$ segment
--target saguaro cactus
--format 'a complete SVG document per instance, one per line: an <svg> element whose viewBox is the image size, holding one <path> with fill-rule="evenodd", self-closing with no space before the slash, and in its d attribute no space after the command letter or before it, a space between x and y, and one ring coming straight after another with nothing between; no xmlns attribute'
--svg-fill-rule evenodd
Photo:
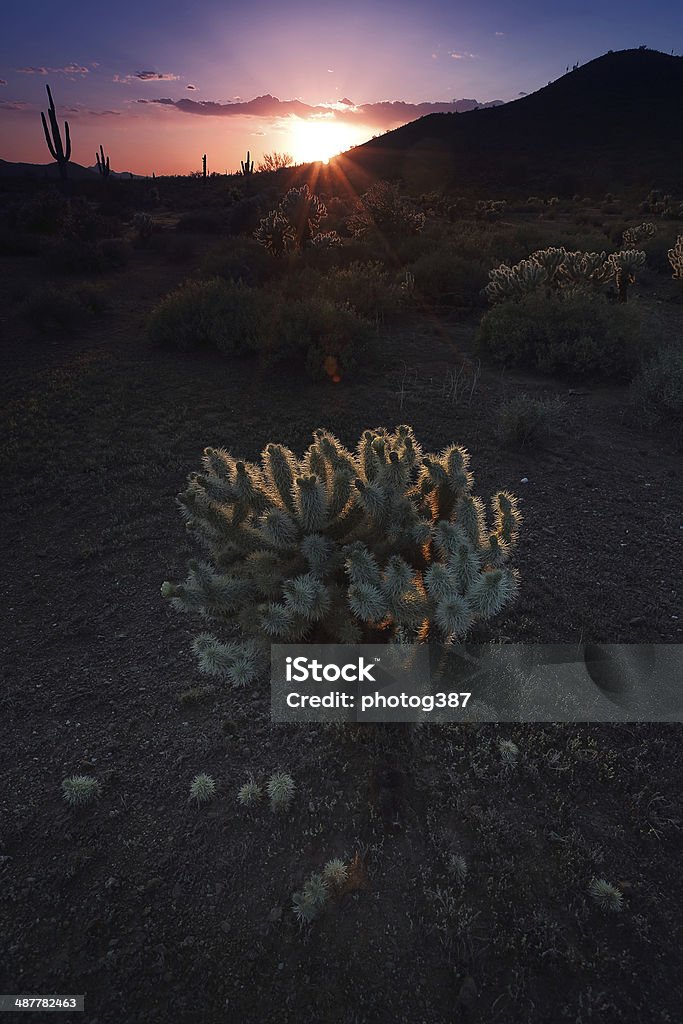
<svg viewBox="0 0 683 1024"><path fill-rule="evenodd" d="M98 171L103 178L108 178L110 171L110 165L109 156L106 156L106 161L102 144L98 153L96 151L96 158Z"/></svg>
<svg viewBox="0 0 683 1024"><path fill-rule="evenodd" d="M250 151L247 151L246 162L241 160L241 173L245 178L249 178L253 174L254 170L254 162L250 158Z"/></svg>
<svg viewBox="0 0 683 1024"><path fill-rule="evenodd" d="M46 86L49 102L48 116L50 123L49 130L45 115L41 110L41 118L47 145L51 155L58 165L61 181L66 183L68 163L71 155L71 143L69 125L68 121L64 121L65 131L65 142L63 146L54 103L49 85Z"/></svg>
<svg viewBox="0 0 683 1024"><path fill-rule="evenodd" d="M205 153L202 158L202 168L203 178L206 179L207 173L207 157Z"/></svg>

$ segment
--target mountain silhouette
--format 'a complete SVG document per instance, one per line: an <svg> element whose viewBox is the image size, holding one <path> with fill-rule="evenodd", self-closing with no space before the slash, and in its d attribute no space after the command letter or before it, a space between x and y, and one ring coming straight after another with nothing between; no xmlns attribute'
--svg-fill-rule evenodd
<svg viewBox="0 0 683 1024"><path fill-rule="evenodd" d="M430 114L346 152L336 161L357 188L379 178L398 178L420 187L499 188L522 193L555 191L565 194L626 186L658 187L679 193L683 188L683 58L641 48L605 54L534 93L503 105L460 114Z"/></svg>

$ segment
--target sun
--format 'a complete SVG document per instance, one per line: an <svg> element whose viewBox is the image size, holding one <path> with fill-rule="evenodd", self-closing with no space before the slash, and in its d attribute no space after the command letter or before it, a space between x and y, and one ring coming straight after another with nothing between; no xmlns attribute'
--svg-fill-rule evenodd
<svg viewBox="0 0 683 1024"><path fill-rule="evenodd" d="M309 120L297 119L291 127L289 148L296 163L322 162L327 164L332 157L366 140L368 136L357 126L341 124L332 119L324 119Z"/></svg>

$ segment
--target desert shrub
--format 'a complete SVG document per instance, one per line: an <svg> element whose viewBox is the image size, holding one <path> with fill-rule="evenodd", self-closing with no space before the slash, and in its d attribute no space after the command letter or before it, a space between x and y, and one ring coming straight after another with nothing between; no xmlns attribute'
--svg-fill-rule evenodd
<svg viewBox="0 0 683 1024"><path fill-rule="evenodd" d="M58 234L63 228L69 213L69 201L54 188L37 194L14 208L11 214L11 221L12 225L23 231L51 235Z"/></svg>
<svg viewBox="0 0 683 1024"><path fill-rule="evenodd" d="M217 235L226 233L231 222L232 218L221 211L202 209L187 212L180 217L176 225L176 231L180 233Z"/></svg>
<svg viewBox="0 0 683 1024"><path fill-rule="evenodd" d="M42 252L45 240L36 234L3 227L0 231L0 251L5 256L28 257L38 255Z"/></svg>
<svg viewBox="0 0 683 1024"><path fill-rule="evenodd" d="M254 196L241 199L231 208L229 215L229 232L233 235L248 235L252 236L257 229L261 219L267 211L262 198Z"/></svg>
<svg viewBox="0 0 683 1024"><path fill-rule="evenodd" d="M522 391L502 404L497 412L496 432L499 439L503 444L513 447L521 447L530 443L543 443L553 435L560 425L566 410L566 403L558 397L550 398L536 398Z"/></svg>
<svg viewBox="0 0 683 1024"><path fill-rule="evenodd" d="M148 337L153 344L177 348L184 351L207 347L226 352L246 352L262 349L272 328L273 304L266 293L245 287L241 283L229 282L216 278L208 281L189 280L165 297L151 313L147 326Z"/></svg>
<svg viewBox="0 0 683 1024"><path fill-rule="evenodd" d="M43 332L50 330L65 331L88 319L91 315L101 312L106 308L106 300L100 289L90 285L76 285L66 288L56 288L52 286L41 287L32 293L23 304L22 312L25 318L37 329Z"/></svg>
<svg viewBox="0 0 683 1024"><path fill-rule="evenodd" d="M681 348L668 347L660 351L650 360L645 362L633 382L631 388L631 400L637 416L644 425L648 427L666 425L680 441L683 431L683 352Z"/></svg>
<svg viewBox="0 0 683 1024"><path fill-rule="evenodd" d="M482 319L477 337L480 352L506 365L532 365L545 372L567 371L578 374L623 375L632 370L639 360L643 343L639 315L630 307L611 304L602 296L578 291L558 294L532 293L515 302L507 301L493 307Z"/></svg>
<svg viewBox="0 0 683 1024"><path fill-rule="evenodd" d="M383 264L376 261L364 263L356 262L346 268L334 269L322 278L318 290L319 295L339 305L347 305L368 320L388 321L398 316L405 307L408 295L386 270Z"/></svg>
<svg viewBox="0 0 683 1024"><path fill-rule="evenodd" d="M365 193L360 198L348 223L351 233L361 237L375 231L386 238L390 238L419 233L424 228L425 216L421 211L417 211L399 194L398 186L387 181L378 181Z"/></svg>
<svg viewBox="0 0 683 1024"><path fill-rule="evenodd" d="M191 235L181 235L178 237L173 237L164 240L164 257L169 264L176 265L182 265L187 263L194 259L196 252L196 241Z"/></svg>
<svg viewBox="0 0 683 1024"><path fill-rule="evenodd" d="M431 302L441 303L461 307L475 307L483 304L482 291L487 281L487 267L479 260L465 259L456 252L434 248L431 252L426 253L410 266L410 272L414 275L415 287L420 295Z"/></svg>
<svg viewBox="0 0 683 1024"><path fill-rule="evenodd" d="M200 273L204 277L211 278L217 276L229 281L241 281L248 286L257 286L271 279L277 271L277 266L262 246L252 239L246 238L234 238L216 243L206 253L201 263Z"/></svg>
<svg viewBox="0 0 683 1024"><path fill-rule="evenodd" d="M130 260L131 252L130 244L125 239L111 238L99 241L96 246L98 259L103 270L110 269L119 269L127 266Z"/></svg>
<svg viewBox="0 0 683 1024"><path fill-rule="evenodd" d="M314 378L322 378L326 375L333 379L338 380L355 370L372 345L374 334L373 328L350 308L336 305L330 301L315 296L309 298L291 301L279 309L278 323L267 345L262 347L262 358L269 364L296 359L303 360L308 374Z"/></svg>
<svg viewBox="0 0 683 1024"><path fill-rule="evenodd" d="M234 637L226 642L210 632L198 635L193 646L201 670L242 687L259 679L269 664L271 642L387 642L399 636L420 641L437 640L449 645L465 636L476 621L493 617L509 603L517 591L517 572L508 566L516 544L520 519L515 498L502 490L492 498L492 525L487 524L483 502L473 494L468 452L451 444L439 454L424 455L410 427L403 425L392 433L383 428L365 431L354 453L327 431L319 429L303 458L278 443L266 445L258 465L236 459L224 449L205 448L201 471L190 476L187 489L178 497L185 523L203 550L203 560L192 560L184 583L163 583L162 593L177 609L198 616L217 631L227 625Z"/></svg>

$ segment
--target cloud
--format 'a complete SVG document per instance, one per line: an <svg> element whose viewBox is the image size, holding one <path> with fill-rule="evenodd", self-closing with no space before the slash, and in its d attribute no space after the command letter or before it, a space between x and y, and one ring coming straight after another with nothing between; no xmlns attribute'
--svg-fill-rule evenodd
<svg viewBox="0 0 683 1024"><path fill-rule="evenodd" d="M267 93L248 101L222 103L213 101L199 101L188 98L174 100L168 97L156 99L137 99L137 103L172 107L183 113L196 116L230 117L241 116L278 120L282 124L284 120L293 117L314 121L322 118L387 129L433 113L465 112L476 108L497 105L503 101L481 104L473 99L463 99L446 102L411 103L402 101L386 101L357 105L347 98L335 103L309 105L298 99L283 101Z"/></svg>
<svg viewBox="0 0 683 1024"><path fill-rule="evenodd" d="M179 76L172 73L161 73L150 71L143 71L141 72L136 72L133 77L143 81L153 80L174 81L179 80Z"/></svg>
<svg viewBox="0 0 683 1024"><path fill-rule="evenodd" d="M187 90L193 91L197 91L197 87L193 84L189 84L186 86Z"/></svg>
<svg viewBox="0 0 683 1024"><path fill-rule="evenodd" d="M181 76L173 73L162 73L151 71L141 71L123 76L118 74L114 75L113 81L119 84L130 84L141 81L145 82L150 81L179 81Z"/></svg>
<svg viewBox="0 0 683 1024"><path fill-rule="evenodd" d="M504 32L496 31L495 34L496 37L502 37L506 34Z"/></svg>
<svg viewBox="0 0 683 1024"><path fill-rule="evenodd" d="M19 111L28 109L29 104L23 101L0 101L0 109L6 110Z"/></svg>
<svg viewBox="0 0 683 1024"><path fill-rule="evenodd" d="M18 69L18 73L32 75L40 75L44 76L50 74L79 75L88 75L90 69L86 67L72 63L61 67L36 67L30 66Z"/></svg>
<svg viewBox="0 0 683 1024"><path fill-rule="evenodd" d="M467 59L478 59L478 55L472 53L464 52L451 52L450 54L451 58L458 60Z"/></svg>
<svg viewBox="0 0 683 1024"><path fill-rule="evenodd" d="M4 79L0 79L0 86L5 86L8 84L7 80Z"/></svg>

